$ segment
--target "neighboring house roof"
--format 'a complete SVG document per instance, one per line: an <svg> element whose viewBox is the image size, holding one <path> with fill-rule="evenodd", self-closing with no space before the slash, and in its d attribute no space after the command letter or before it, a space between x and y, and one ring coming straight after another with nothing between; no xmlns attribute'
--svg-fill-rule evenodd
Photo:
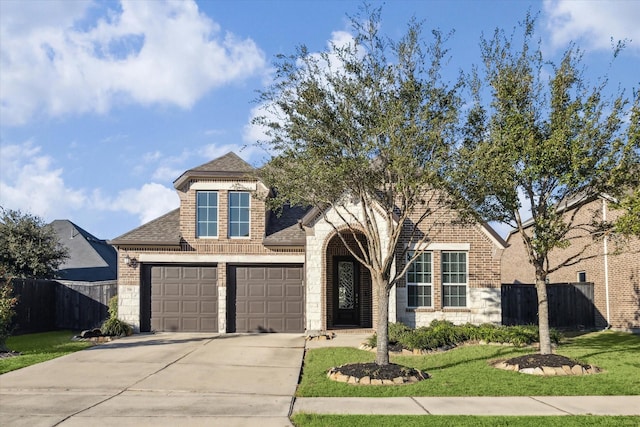
<svg viewBox="0 0 640 427"><path fill-rule="evenodd" d="M174 181L174 187L179 188L187 181L192 178L223 177L237 178L249 176L254 173L255 169L232 151L222 156L209 162L192 169L186 171Z"/></svg>
<svg viewBox="0 0 640 427"><path fill-rule="evenodd" d="M104 240L99 239L80 227L68 220L55 220L50 225L55 231L61 244L68 249L68 257L59 268L56 274L56 278L66 281L73 281L92 282L117 280L117 254L115 249Z"/></svg>
<svg viewBox="0 0 640 427"><path fill-rule="evenodd" d="M113 245L123 245L140 244L149 245L172 246L180 245L181 240L180 229L180 211L179 208L166 214L112 240L109 243Z"/></svg>

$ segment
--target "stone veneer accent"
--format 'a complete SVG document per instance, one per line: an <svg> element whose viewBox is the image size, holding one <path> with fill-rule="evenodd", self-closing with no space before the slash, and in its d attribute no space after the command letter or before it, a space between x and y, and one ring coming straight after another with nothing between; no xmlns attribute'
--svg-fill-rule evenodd
<svg viewBox="0 0 640 427"><path fill-rule="evenodd" d="M332 286L328 283L326 268L327 245L335 233L333 226L320 215L312 226L307 235L306 244L305 276L306 280L306 330L325 330L327 326L326 311L327 303L326 286ZM329 210L326 214L327 219L335 224L343 224L336 210ZM377 296L374 289L372 298L373 312L373 327L375 328L377 317L376 309L377 303ZM351 203L347 207L351 213L362 216L361 206ZM377 220L382 224L386 220L380 215ZM382 243L383 248L387 247L388 237ZM392 313L390 309L390 322L396 322L395 317L391 317ZM345 209L342 214L348 217Z"/></svg>

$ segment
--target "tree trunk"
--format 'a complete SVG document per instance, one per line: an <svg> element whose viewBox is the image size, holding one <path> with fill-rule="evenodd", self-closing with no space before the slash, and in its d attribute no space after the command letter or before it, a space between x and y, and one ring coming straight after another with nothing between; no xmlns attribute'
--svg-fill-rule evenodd
<svg viewBox="0 0 640 427"><path fill-rule="evenodd" d="M374 285L378 295L378 312L377 335L377 339L376 364L381 365L389 365L388 336L389 306L389 292L386 291L386 284L382 279L374 280Z"/></svg>
<svg viewBox="0 0 640 427"><path fill-rule="evenodd" d="M536 285L538 304L538 320L539 332L540 354L551 354L551 346L549 322L549 316L547 292L546 278L536 277Z"/></svg>

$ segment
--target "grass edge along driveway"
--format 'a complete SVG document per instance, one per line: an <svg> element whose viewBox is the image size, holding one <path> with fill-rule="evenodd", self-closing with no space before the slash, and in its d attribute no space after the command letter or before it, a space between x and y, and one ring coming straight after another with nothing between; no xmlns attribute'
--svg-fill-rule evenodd
<svg viewBox="0 0 640 427"><path fill-rule="evenodd" d="M13 351L20 352L20 355L11 357L0 358L0 375L15 370L60 357L92 346L93 343L85 341L72 341L71 338L75 335L72 331L66 330L55 331L20 335L10 337L7 341L7 347Z"/></svg>
<svg viewBox="0 0 640 427"><path fill-rule="evenodd" d="M592 333L568 339L557 348L555 352L601 368L605 371L597 375L581 376L541 377L499 370L490 366L491 362L534 352L534 349L495 345L467 345L445 352L416 356L392 356L392 362L414 367L428 372L433 378L414 384L397 386L360 386L334 382L325 377L329 368L347 363L373 361L376 354L353 348L323 348L310 350L306 353L302 376L296 396L307 397L339 397L343 396L362 397L437 396L482 396L583 395L640 395L640 365L637 358L640 353L640 336L622 332L607 331Z"/></svg>

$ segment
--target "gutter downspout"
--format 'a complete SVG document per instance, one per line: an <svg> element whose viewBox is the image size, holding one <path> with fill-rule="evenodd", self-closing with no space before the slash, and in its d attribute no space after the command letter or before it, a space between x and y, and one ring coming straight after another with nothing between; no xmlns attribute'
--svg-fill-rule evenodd
<svg viewBox="0 0 640 427"><path fill-rule="evenodd" d="M608 259L608 236L609 235L605 234L604 239L604 275L605 287L606 309L606 317L607 325L605 329L611 328L610 319L610 309L609 286L609 282ZM602 212L603 214L603 221L607 221L607 202L605 198L602 198L603 202Z"/></svg>

